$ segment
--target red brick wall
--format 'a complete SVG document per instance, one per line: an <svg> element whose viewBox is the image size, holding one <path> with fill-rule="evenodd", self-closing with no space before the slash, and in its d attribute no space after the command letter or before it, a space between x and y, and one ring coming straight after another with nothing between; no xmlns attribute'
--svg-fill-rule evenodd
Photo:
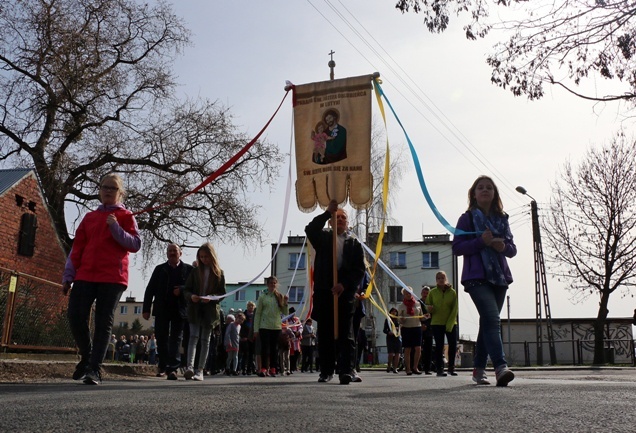
<svg viewBox="0 0 636 433"><path fill-rule="evenodd" d="M34 174L32 172L6 191L0 197L0 266L8 269L35 276L56 283L60 283L66 260L66 256L55 230ZM34 213L37 217L37 224L34 253L32 257L18 255L18 247L21 219L23 213ZM25 200L20 208L16 202L16 195L22 196ZM30 211L26 205L30 202L35 202L35 212Z"/></svg>

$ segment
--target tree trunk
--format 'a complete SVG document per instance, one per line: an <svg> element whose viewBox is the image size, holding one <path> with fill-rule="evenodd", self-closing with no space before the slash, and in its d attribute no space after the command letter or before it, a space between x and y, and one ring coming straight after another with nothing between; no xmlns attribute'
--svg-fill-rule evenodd
<svg viewBox="0 0 636 433"><path fill-rule="evenodd" d="M602 290L601 295L601 301L600 301L598 314L594 326L594 356L593 365L601 365L606 363L605 354L605 323L609 312L607 308L609 297L609 292L606 290Z"/></svg>

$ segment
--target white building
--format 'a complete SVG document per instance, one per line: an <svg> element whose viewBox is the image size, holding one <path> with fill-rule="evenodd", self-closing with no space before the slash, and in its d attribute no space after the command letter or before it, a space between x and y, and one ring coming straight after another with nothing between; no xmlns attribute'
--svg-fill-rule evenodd
<svg viewBox="0 0 636 433"><path fill-rule="evenodd" d="M438 271L445 271L451 284L457 288L457 259L452 253L452 245L449 234L437 235L423 235L421 240L406 241L402 240L402 226L388 226L383 241L381 259L404 285L412 287L415 294L419 297L422 285L435 286L435 276ZM303 249L304 236L289 236L287 243L281 244L277 255L272 264L272 274L278 277L280 289L285 294L289 289L290 303L299 303L307 292L308 251L306 245ZM361 326L366 330L371 346L375 348L376 362L386 362L386 345L383 330L385 314L366 300L365 304L366 308L366 316ZM375 288L372 294L377 303L381 305L380 296L388 308L399 306L402 300L401 285L378 265L375 277ZM378 237L378 233L371 233L366 244L374 252ZM368 262L373 265L373 259L367 255ZM272 255L277 245L272 244Z"/></svg>

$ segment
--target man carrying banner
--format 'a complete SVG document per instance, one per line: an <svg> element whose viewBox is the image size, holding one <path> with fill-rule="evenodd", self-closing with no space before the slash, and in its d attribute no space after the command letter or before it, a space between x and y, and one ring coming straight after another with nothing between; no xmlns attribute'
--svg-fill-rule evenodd
<svg viewBox="0 0 636 433"><path fill-rule="evenodd" d="M340 384L348 384L352 381L355 342L352 327L355 292L364 275L365 270L362 246L359 241L349 235L347 213L342 209L338 209L337 201L331 200L325 212L315 217L305 228L305 232L316 252L314 266L314 288L312 318L318 322L320 373L319 382L329 382L333 377L337 361ZM333 233L323 230L324 225L334 215L336 216L337 250L337 282L334 286ZM338 301L337 315L338 337L337 342L334 336L334 299Z"/></svg>

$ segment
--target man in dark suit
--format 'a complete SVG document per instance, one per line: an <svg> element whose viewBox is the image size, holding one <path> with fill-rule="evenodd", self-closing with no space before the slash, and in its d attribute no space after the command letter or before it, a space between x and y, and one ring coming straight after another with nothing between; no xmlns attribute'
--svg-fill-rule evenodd
<svg viewBox="0 0 636 433"><path fill-rule="evenodd" d="M312 318L318 322L318 350L320 362L320 375L319 382L328 382L333 377L337 356L340 384L349 384L353 379L355 344L353 329L354 302L356 291L364 275L365 269L363 251L360 242L349 235L347 213L342 209L338 209L338 203L332 199L325 212L315 217L305 228L306 235L316 251L314 266L314 286ZM324 224L335 214L336 216L337 250L337 269L338 283L333 285L333 232L323 230ZM334 337L334 294L338 300L338 341Z"/></svg>
<svg viewBox="0 0 636 433"><path fill-rule="evenodd" d="M186 304L182 294L182 288L193 268L192 266L181 261L182 251L178 245L172 243L167 246L167 262L157 266L153 272L145 292L142 313L143 318L149 320L152 305L152 314L155 318L155 330L159 360L157 377L162 377L166 375L168 380L177 380L176 372L181 364L180 351L186 314Z"/></svg>

